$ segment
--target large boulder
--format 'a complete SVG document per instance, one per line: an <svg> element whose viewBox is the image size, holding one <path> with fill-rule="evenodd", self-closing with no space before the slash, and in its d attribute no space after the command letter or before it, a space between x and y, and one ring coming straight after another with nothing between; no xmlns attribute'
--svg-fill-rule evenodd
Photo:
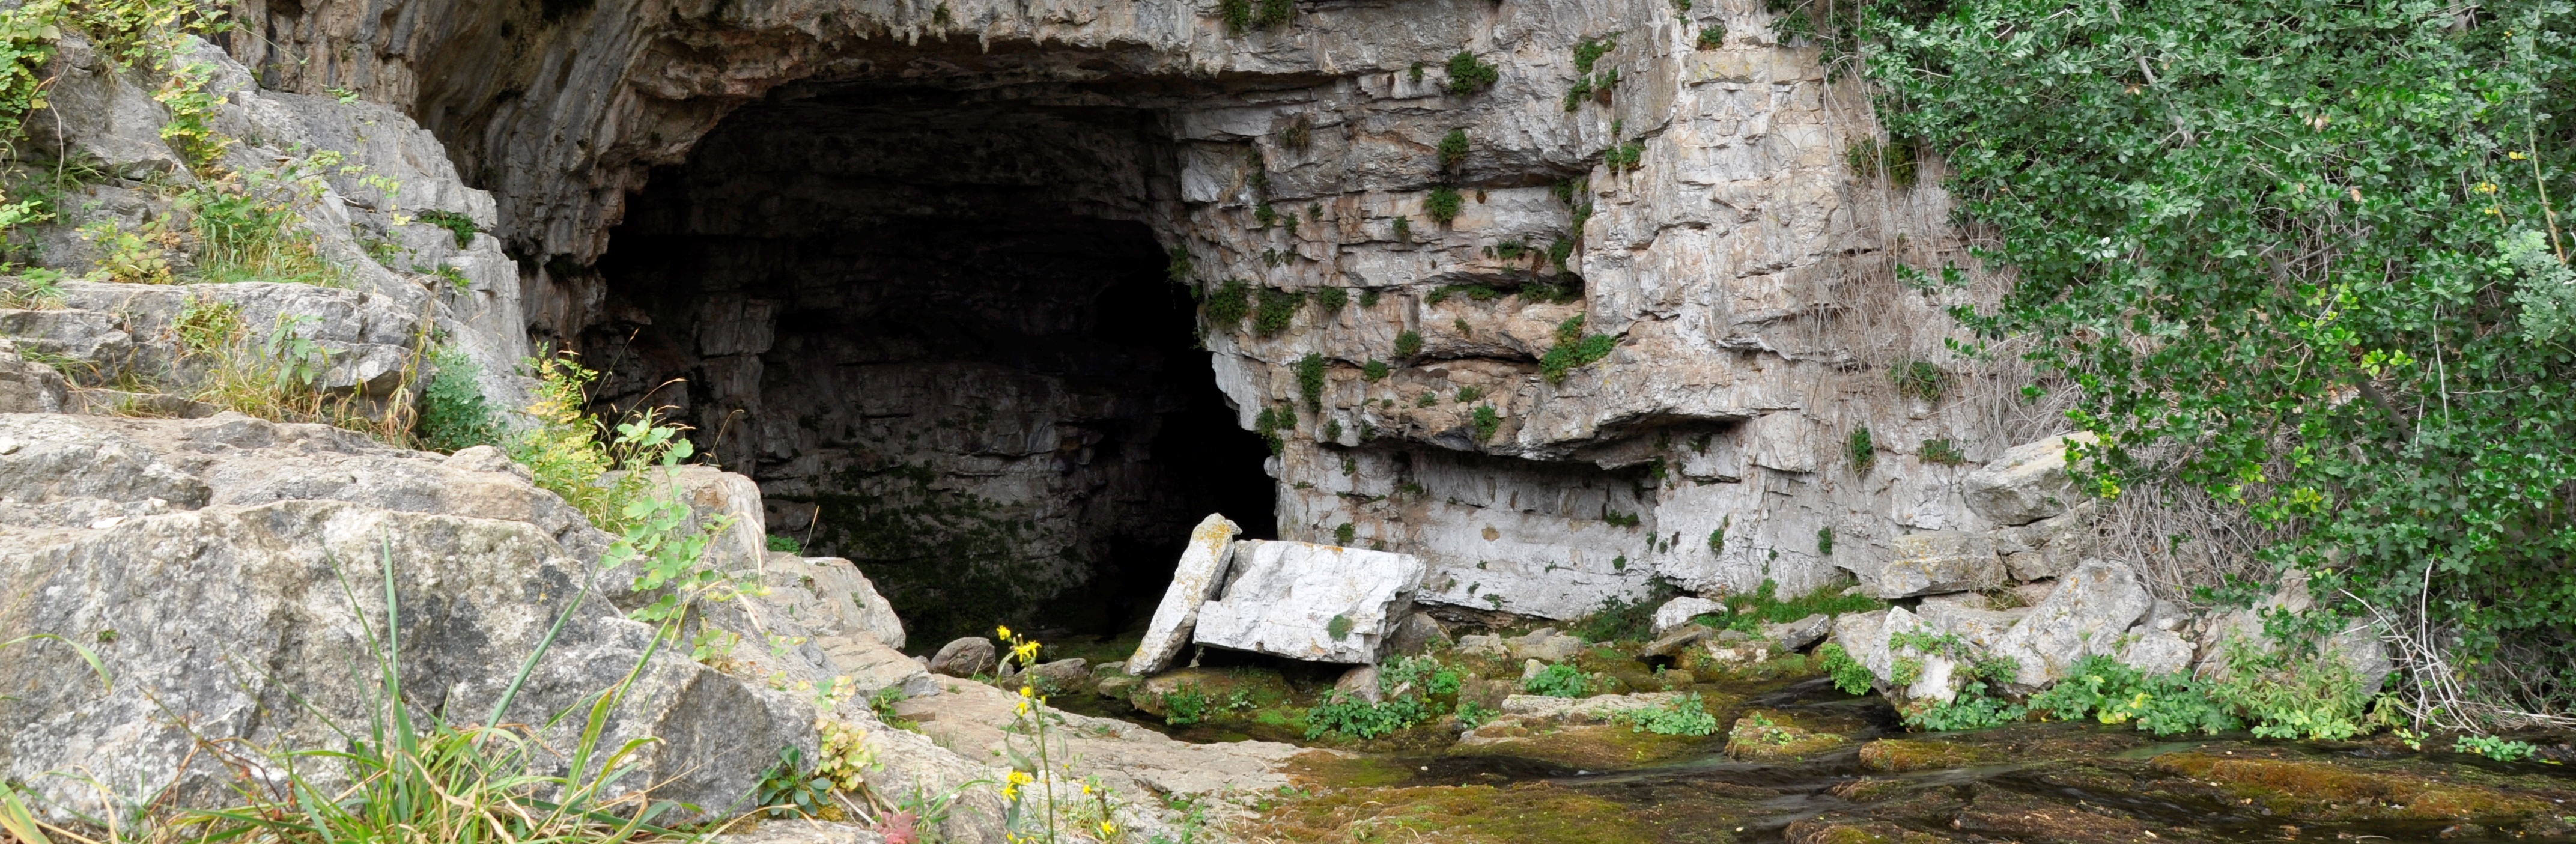
<svg viewBox="0 0 2576 844"><path fill-rule="evenodd" d="M2063 513L2020 526L1995 530L1992 535L1996 552L2001 555L2010 579L2026 582L2058 577L2073 569L2082 560L2094 555L2098 546L2093 530L2094 502L2087 499Z"/></svg>
<svg viewBox="0 0 2576 844"><path fill-rule="evenodd" d="M2018 685L2036 687L2069 677L2074 664L2091 655L2117 655L2125 645L2123 634L2148 613L2155 600L2136 570L2120 562L2093 560L2084 562L2058 580L2059 586L1993 645L1993 652L2019 661Z"/></svg>
<svg viewBox="0 0 2576 844"><path fill-rule="evenodd" d="M2139 624L2155 601L2133 569L2117 562L2088 561L2066 575L2044 601L2033 607L1997 610L1979 606L1983 602L1927 600L1914 610L1899 608L1840 616L1835 619L1833 640L1877 677L1880 690L1900 704L1918 701L1950 702L1969 680L1971 664L1998 657L2010 659L2017 668L2014 677L1998 678L2016 690L2029 691L2069 677L2074 665L2090 655L2110 655L2157 674L2173 670L2178 658L2188 660L2190 645L2167 631Z"/></svg>
<svg viewBox="0 0 2576 844"><path fill-rule="evenodd" d="M2229 669L2228 654L2231 647L2251 648L2255 653L2268 653L2278 645L2266 634L2262 616L2271 612L2305 613L2315 606L2308 585L2310 578L2305 571L2294 569L2284 574L2272 595L2250 608L2231 609L2208 620L2199 632L2196 670L2205 674L2223 674ZM2361 678L2366 691L2376 691L2396 668L2383 639L2386 627L2374 619L2351 618L2316 643L2320 653L2349 667Z"/></svg>
<svg viewBox="0 0 2576 844"><path fill-rule="evenodd" d="M1726 612L1726 606L1716 601L1699 597L1686 595L1673 598L1657 608L1652 617L1653 632L1660 635L1674 628L1691 623L1694 618L1701 615Z"/></svg>
<svg viewBox="0 0 2576 844"><path fill-rule="evenodd" d="M1203 644L1319 662L1376 663L1399 613L1407 607L1426 569L1420 559L1407 555L1298 542L1250 541L1236 543L1234 573L1220 597L1201 608L1194 639Z"/></svg>
<svg viewBox="0 0 2576 844"><path fill-rule="evenodd" d="M1232 539L1241 528L1220 514L1210 514L1194 528L1170 583L1137 650L1125 663L1130 675L1148 675L1161 672L1190 640L1205 602L1217 596L1236 549Z"/></svg>
<svg viewBox="0 0 2576 844"><path fill-rule="evenodd" d="M102 685L72 649L48 642L15 649L0 660L0 772L38 792L56 812L110 812L94 782L165 795L178 806L229 803L231 774L199 751L205 741L240 741L239 748L339 749L347 740L332 729L387 715L383 669L398 670L413 715L482 723L561 618L561 628L499 720L534 726L548 747L571 749L586 699L622 687L603 736L609 747L650 736L635 771L608 790L696 804L716 813L741 807L784 746L814 752L813 707L802 697L724 675L667 646L651 657L654 628L624 619L599 587L594 558L603 538L560 501L513 474L446 465L451 458L384 447L352 433L314 425L278 425L229 414L201 421L0 414L0 438L26 444L0 456L0 596L0 641L38 633L64 637L95 650L114 680Z"/></svg>
<svg viewBox="0 0 2576 844"><path fill-rule="evenodd" d="M1965 497L1970 509L1998 526L2019 526L2062 513L2083 499L2066 470L2065 453L2067 441L2094 443L2091 434L2072 434L2045 439L2012 447L2003 456L1965 478Z"/></svg>
<svg viewBox="0 0 2576 844"><path fill-rule="evenodd" d="M67 399L67 383L58 372L48 365L24 360L13 352L0 352L0 413L54 413L64 411Z"/></svg>
<svg viewBox="0 0 2576 844"><path fill-rule="evenodd" d="M1898 536L1890 541L1892 556L1866 580L1871 595L1884 599L1995 589L2003 584L2006 569L1991 540L1983 534L1949 531L1935 531Z"/></svg>

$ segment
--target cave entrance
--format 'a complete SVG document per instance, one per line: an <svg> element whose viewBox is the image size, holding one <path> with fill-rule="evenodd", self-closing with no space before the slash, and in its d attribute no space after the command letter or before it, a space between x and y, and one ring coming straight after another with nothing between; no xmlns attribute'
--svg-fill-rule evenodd
<svg viewBox="0 0 2576 844"><path fill-rule="evenodd" d="M597 269L604 293L575 344L606 373L599 397L610 406L673 405L714 461L761 483L772 533L812 554L854 559L906 620L914 650L1006 624L1062 635L1114 636L1140 628L1167 585L1189 529L1208 512L1225 512L1254 537L1273 536L1274 485L1262 470L1267 451L1218 393L1186 289L1169 281L1153 222L1175 218L1174 153L1157 137L1155 114L1137 109L1051 106L947 92L803 86L739 109L633 198Z"/></svg>

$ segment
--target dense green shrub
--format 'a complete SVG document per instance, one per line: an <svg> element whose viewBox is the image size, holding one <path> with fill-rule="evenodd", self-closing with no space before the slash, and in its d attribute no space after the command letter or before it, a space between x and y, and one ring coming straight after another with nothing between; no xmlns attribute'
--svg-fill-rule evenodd
<svg viewBox="0 0 2576 844"><path fill-rule="evenodd" d="M2490 665L2503 648L2522 676L2487 675L2486 693L2516 693L2525 707L2563 707L2576 700L2576 570L2561 564L2576 552L2576 356L2569 333L2576 294L2554 210L2576 142L2576 115L2542 107L2576 90L2575 11L2554 1L2506 0L2467 11L2392 0L2169 0L2112 8L1970 0L1929 18L1892 2L1871 7L1859 35L1879 43L1869 64L1890 130L1945 155L1962 215L1999 236L1990 260L2018 278L1997 311L1958 311L1985 338L2031 335L2035 362L2069 377L2082 394L2071 419L2102 439L2083 468L2103 496L2143 482L2196 486L2283 537L2259 553L2274 565L2320 571L2317 595L2425 610L2461 635L2459 665ZM1921 280L1962 282L1946 268Z"/></svg>
<svg viewBox="0 0 2576 844"><path fill-rule="evenodd" d="M1327 360L1318 353L1310 353L1298 361L1294 368L1300 393L1310 411L1320 412L1323 406L1322 395L1327 383Z"/></svg>
<svg viewBox="0 0 2576 844"><path fill-rule="evenodd" d="M1241 279L1229 278L1213 286L1206 294L1203 306L1207 320L1214 327L1230 331L1238 327L1251 310L1251 289L1248 283Z"/></svg>
<svg viewBox="0 0 2576 844"><path fill-rule="evenodd" d="M1492 64L1484 62L1471 52L1462 50L1451 57L1446 66L1448 75L1447 90L1454 95L1465 95L1492 87L1499 80L1499 68Z"/></svg>
<svg viewBox="0 0 2576 844"><path fill-rule="evenodd" d="M1573 698L1583 697L1589 690L1588 680L1581 670L1574 665L1561 663L1546 666L1541 671L1523 678L1522 689L1527 693L1552 697Z"/></svg>
<svg viewBox="0 0 2576 844"><path fill-rule="evenodd" d="M1453 170L1463 164L1469 152L1469 141L1464 129L1453 129L1441 140L1436 149L1440 170Z"/></svg>
<svg viewBox="0 0 2576 844"><path fill-rule="evenodd" d="M495 411L479 385L479 368L462 353L450 347L440 346L428 352L430 372L420 396L414 434L425 448L450 453L471 446L500 444L502 432Z"/></svg>
<svg viewBox="0 0 2576 844"><path fill-rule="evenodd" d="M1463 208L1463 199L1460 193L1453 187L1443 185L1432 188L1424 203L1425 212L1435 220L1444 224L1452 222L1458 217Z"/></svg>
<svg viewBox="0 0 2576 844"><path fill-rule="evenodd" d="M1543 377L1550 384L1560 384L1571 371L1606 358L1616 347L1617 339L1609 335L1583 333L1585 315L1577 314L1558 324L1555 334L1556 344L1543 354L1540 361Z"/></svg>
<svg viewBox="0 0 2576 844"><path fill-rule="evenodd" d="M1258 303L1253 312L1253 330L1259 336L1271 336L1285 330L1291 325L1296 311L1306 299L1304 292L1279 290L1265 287L1258 290Z"/></svg>

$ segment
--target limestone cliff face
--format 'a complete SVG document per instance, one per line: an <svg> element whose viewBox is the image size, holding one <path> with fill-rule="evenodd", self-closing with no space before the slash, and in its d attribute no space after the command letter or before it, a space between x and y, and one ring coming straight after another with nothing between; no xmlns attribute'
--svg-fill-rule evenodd
<svg viewBox="0 0 2576 844"><path fill-rule="evenodd" d="M468 181L495 194L510 250L521 258L532 332L609 358L629 399L671 376L690 379L677 400L723 459L761 479L777 525L819 524L831 501L883 500L893 483L992 506L992 523L927 518L898 524L932 546L969 531L1000 544L978 563L1066 560L1111 552L1116 536L1186 529L1141 501L1186 500L1195 465L1170 451L1172 430L1205 425L1280 429L1272 476L1279 536L1409 551L1431 564L1425 601L1564 618L1646 591L1658 577L1692 592L1814 588L1844 568L1873 579L1901 533L1988 527L1960 503L1960 477L2034 431L1962 393L1999 392L1943 350L1948 308L1975 292L1909 290L1891 270L1959 259L1933 173L1908 188L1853 169L1852 147L1876 133L1864 96L1829 75L1814 50L1775 42L1759 3L1443 0L1299 4L1286 23L1230 34L1219 5L1157 2L407 2L255 7L256 34L231 48L276 88L346 87L404 107L445 140ZM1208 369L1119 320L1180 306L1132 283L1169 270L1203 294L1241 278L1255 315L1227 323L1198 315ZM1552 348L1597 333L1616 345L1552 378L1541 362ZM1494 67L1492 85L1454 92L1447 64L1461 50ZM1215 423L1194 417L1184 387L1210 375L1226 400ZM1901 393L1890 372L1919 361L1935 389ZM1455 219L1434 219L1435 189L1457 191ZM1578 75L1578 45L1616 42ZM1454 129L1468 142L1463 160L1438 152Z"/></svg>

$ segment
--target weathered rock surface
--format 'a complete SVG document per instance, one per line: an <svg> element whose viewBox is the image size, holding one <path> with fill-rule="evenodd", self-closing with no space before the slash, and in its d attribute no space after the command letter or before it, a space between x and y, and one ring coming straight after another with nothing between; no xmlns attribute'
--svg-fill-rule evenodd
<svg viewBox="0 0 2576 844"><path fill-rule="evenodd" d="M441 456L384 447L351 432L310 425L278 425L229 414L195 421L14 414L0 416L0 438L25 444L0 456L0 577L15 598L0 602L0 639L44 632L91 644L116 680L103 687L67 648L33 648L0 663L0 723L16 725L0 746L0 769L67 809L101 810L91 778L169 792L182 806L229 800L225 773L194 752L198 738L297 748L335 746L322 718L355 724L381 712L374 637L401 643L396 660L415 706L479 723L561 613L566 625L502 720L536 725L617 684L646 654L651 628L623 619L598 587L591 563L605 538L562 503L512 474L450 466ZM667 651L650 660L613 715L607 741L657 735L625 790L659 782L654 795L717 809L738 806L783 745L813 750L813 708L798 697L739 681ZM546 733L554 747L571 747L569 734Z"/></svg>
<svg viewBox="0 0 2576 844"><path fill-rule="evenodd" d="M1833 639L1879 678L1882 689L1901 702L1915 700L1949 701L1966 681L1966 662L1989 657L2011 658L2019 669L2009 683L2021 689L2035 689L2067 677L2076 663L2091 655L2109 655L2151 672L2167 673L2189 663L2193 645L2171 632L2141 623L2155 601L2133 569L2117 562L2087 561L2063 578L2044 600L2032 607L1995 610L1967 601L1924 601L1915 611L1902 608L1840 616L1835 620ZM1966 650L1937 649L1927 652L1909 643L1927 637L1954 637ZM1902 687L1892 686L1900 659L1914 666L1916 680Z"/></svg>
<svg viewBox="0 0 2576 844"><path fill-rule="evenodd" d="M2015 446L1994 461L1964 478L1967 504L1980 515L2000 526L2024 525L2062 513L2083 500L2066 471L2065 453L2067 441L2092 442L2090 435L2068 435Z"/></svg>
<svg viewBox="0 0 2576 844"><path fill-rule="evenodd" d="M1776 643L1782 650L1792 652L1803 651L1822 641L1832 630L1833 618L1819 612L1788 622L1766 624L1761 627L1762 635Z"/></svg>
<svg viewBox="0 0 2576 844"><path fill-rule="evenodd" d="M1512 658L1550 663L1560 662L1573 658L1583 648L1583 641L1578 637L1561 633L1550 627L1543 627L1520 636L1504 639L1503 643Z"/></svg>
<svg viewBox="0 0 2576 844"><path fill-rule="evenodd" d="M1719 602L1695 596L1680 596L1672 599L1656 609L1652 621L1654 632L1660 635L1674 628L1687 624L1700 615L1725 612L1726 607Z"/></svg>
<svg viewBox="0 0 2576 844"><path fill-rule="evenodd" d="M945 644L928 661L928 670L932 673L955 677L970 677L994 672L997 667L997 651L992 640L981 637L962 637Z"/></svg>
<svg viewBox="0 0 2576 844"><path fill-rule="evenodd" d="M1892 555L1881 568L1864 574L1872 595L1884 599L1992 589L2003 584L2006 569L1991 540L1983 534L1949 531L1939 531L1898 536L1891 540Z"/></svg>
<svg viewBox="0 0 2576 844"><path fill-rule="evenodd" d="M1247 541L1236 544L1234 573L1225 585L1222 598L1203 605L1194 638L1202 644L1323 662L1376 663L1399 612L1408 606L1425 568L1418 559L1406 555L1295 542Z"/></svg>
<svg viewBox="0 0 2576 844"><path fill-rule="evenodd" d="M1126 661L1130 673L1141 676L1161 672L1190 640L1205 602L1219 595L1237 548L1232 538L1240 532L1240 527L1220 514L1210 514L1193 529L1170 583L1157 607L1136 653Z"/></svg>

